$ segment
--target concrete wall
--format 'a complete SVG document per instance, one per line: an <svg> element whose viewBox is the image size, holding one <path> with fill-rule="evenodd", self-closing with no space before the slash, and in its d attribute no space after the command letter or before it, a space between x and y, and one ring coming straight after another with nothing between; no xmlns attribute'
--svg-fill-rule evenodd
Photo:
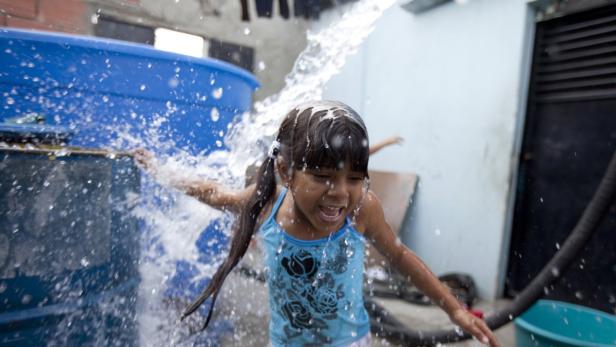
<svg viewBox="0 0 616 347"><path fill-rule="evenodd" d="M202 36L207 39L215 39L227 42L251 47L255 49L255 74L262 86L255 94L255 99L258 100L277 92L284 86L284 78L291 69L298 54L306 45L306 29L308 24L305 20L292 17L286 21L278 15L277 2L275 4L273 18L257 18L254 1L249 1L251 21L241 22L241 9L239 1L210 0L54 0L0 0L0 26L6 26L92 35L94 31L92 17L98 15L107 15L126 22L153 27L163 27Z"/></svg>
<svg viewBox="0 0 616 347"><path fill-rule="evenodd" d="M517 154L524 115L534 15L522 0L468 0L465 4L453 2L415 16L394 4L377 23L375 30L342 72L328 84L324 97L346 101L365 116L372 142L397 133L407 140L403 145L388 148L371 158L371 167L377 169L418 173L420 182L411 211L404 224L400 237L438 274L451 271L472 273L483 297L496 297L501 291L509 244L510 189L517 163ZM323 20L333 20L338 14L330 13Z"/></svg>

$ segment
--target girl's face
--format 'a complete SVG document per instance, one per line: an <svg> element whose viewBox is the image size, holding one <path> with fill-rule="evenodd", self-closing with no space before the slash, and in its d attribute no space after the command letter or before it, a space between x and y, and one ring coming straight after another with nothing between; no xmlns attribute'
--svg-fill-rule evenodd
<svg viewBox="0 0 616 347"><path fill-rule="evenodd" d="M361 172L351 171L348 163L340 170L330 169L308 170L294 170L292 177L287 180L283 179L288 185L293 195L296 215L300 221L309 223L309 227L314 228L316 232L325 232L329 233L337 231L343 224L347 216L353 213L360 203L365 191L365 175Z"/></svg>

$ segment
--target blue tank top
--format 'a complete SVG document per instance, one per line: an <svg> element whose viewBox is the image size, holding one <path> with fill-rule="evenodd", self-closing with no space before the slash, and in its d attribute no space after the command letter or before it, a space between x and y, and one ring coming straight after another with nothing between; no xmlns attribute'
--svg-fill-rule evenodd
<svg viewBox="0 0 616 347"><path fill-rule="evenodd" d="M275 203L270 215L258 231L265 256L265 270L269 290L270 318L270 338L272 346L345 346L360 339L370 331L370 325L363 299L364 251L364 237L351 224L347 217L342 228L326 238L308 241L294 238L277 224L275 217L287 191L283 189Z"/></svg>

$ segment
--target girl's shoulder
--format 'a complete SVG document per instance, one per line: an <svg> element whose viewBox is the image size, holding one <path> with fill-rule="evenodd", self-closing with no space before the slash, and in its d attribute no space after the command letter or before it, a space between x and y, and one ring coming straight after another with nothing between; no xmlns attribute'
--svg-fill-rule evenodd
<svg viewBox="0 0 616 347"><path fill-rule="evenodd" d="M358 210L355 220L355 225L357 230L363 234L367 231L370 231L376 225L380 223L384 220L384 214L383 209L381 203L379 199L373 191L369 190L362 201L361 206Z"/></svg>
<svg viewBox="0 0 616 347"><path fill-rule="evenodd" d="M272 198L270 198L268 202L266 204L261 211L257 220L256 228L259 228L266 220L272 212L273 209L275 204L283 190L283 188L281 185L277 185L276 188L275 192Z"/></svg>

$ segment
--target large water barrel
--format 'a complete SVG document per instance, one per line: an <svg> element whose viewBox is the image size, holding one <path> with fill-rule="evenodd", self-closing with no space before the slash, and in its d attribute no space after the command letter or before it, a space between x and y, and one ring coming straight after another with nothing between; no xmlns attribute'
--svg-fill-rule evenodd
<svg viewBox="0 0 616 347"><path fill-rule="evenodd" d="M70 144L83 147L104 147L114 144L120 135L132 135L144 139L156 138L157 144L165 144L164 148L153 148L161 151L183 149L193 153L207 152L223 145L221 141L233 117L251 109L252 94L258 83L250 73L226 63L211 59L202 59L156 50L150 46L105 39L2 28L0 32L0 122L16 117L41 116L47 124L69 126L74 133Z"/></svg>
<svg viewBox="0 0 616 347"><path fill-rule="evenodd" d="M15 132L15 128L0 126L0 248L0 346L85 345L108 345L129 346L137 344L136 302L139 279L139 221L129 213L127 196L138 197L140 186L140 174L130 158L121 156L109 157L105 151L83 150L41 145L7 145L7 133ZM28 136L33 134L30 126Z"/></svg>
<svg viewBox="0 0 616 347"><path fill-rule="evenodd" d="M233 118L251 110L253 92L259 85L253 75L229 64L211 59L202 59L156 50L150 46L81 36L0 28L0 122L19 123L25 121L33 121L53 126L64 126L73 133L68 145L84 148L125 148L138 144L160 154L172 154L181 150L193 154L206 154L224 146L223 141ZM224 248L226 238L220 227L225 221L213 221L196 243L201 252L200 260L205 262ZM196 284L189 281L192 269L180 262L175 275L170 282L169 295L191 296L204 285L204 281ZM151 182L141 186L143 195L153 188Z"/></svg>

